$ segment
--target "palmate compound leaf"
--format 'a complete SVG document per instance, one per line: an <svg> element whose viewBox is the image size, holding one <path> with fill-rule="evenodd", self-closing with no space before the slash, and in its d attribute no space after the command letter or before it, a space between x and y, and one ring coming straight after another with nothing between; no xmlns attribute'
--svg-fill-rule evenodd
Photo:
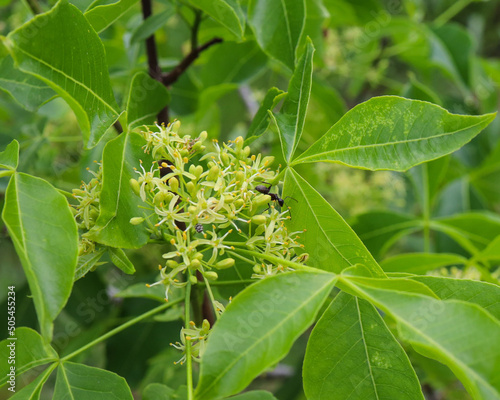
<svg viewBox="0 0 500 400"><path fill-rule="evenodd" d="M305 247L305 252L310 252L309 265L319 269L339 273L344 269L356 264L363 264L369 269L372 275L381 277L385 275L383 271L358 237L346 222L316 190L294 170L290 168L286 173L284 187L284 197L289 196L296 201L290 201L292 217L287 224L288 228L292 231L306 228L306 232L300 234L300 241Z"/></svg>
<svg viewBox="0 0 500 400"><path fill-rule="evenodd" d="M335 162L354 167L372 170L385 170L404 171L416 165L452 153L467 143L494 120L496 114L488 114L476 116L451 114L444 109L434 104L416 100L411 100L395 96L382 96L373 98L356 106L345 114L329 131L294 161L291 165L313 162Z"/></svg>
<svg viewBox="0 0 500 400"><path fill-rule="evenodd" d="M43 338L48 342L52 338L53 322L65 304L71 292L77 260L78 248L78 236L77 227L72 213L65 197L46 181L23 173L19 173L12 176L7 189L2 217L13 241L28 281L40 325Z"/></svg>
<svg viewBox="0 0 500 400"><path fill-rule="evenodd" d="M478 304L454 299L440 300L423 293L410 293L397 286L392 287L385 285L387 280L360 278L342 275L339 280L339 285L345 287L376 306L389 315L397 322L400 337L411 344L415 350L425 356L436 360L448 366L461 381L474 399L498 399L500 395L500 340L500 322Z"/></svg>
<svg viewBox="0 0 500 400"><path fill-rule="evenodd" d="M298 336L311 325L318 311L333 287L336 280L336 275L323 272L301 272L283 273L266 279L252 285L238 294L228 306L226 310L213 329L201 362L200 380L194 396L197 400L208 400L227 396L240 392L256 377L285 356Z"/></svg>
<svg viewBox="0 0 500 400"><path fill-rule="evenodd" d="M53 9L46 13L37 16L9 34L5 42L19 69L40 79L48 85L67 102L75 113L83 133L84 143L87 147L93 147L118 118L120 113L112 91L103 43L88 21L78 9L66 0L60 0Z"/></svg>
<svg viewBox="0 0 500 400"><path fill-rule="evenodd" d="M309 400L381 399L420 400L424 399L418 379L404 350L385 324L375 307L365 300L340 291L317 323L309 339L303 368L304 390Z"/></svg>

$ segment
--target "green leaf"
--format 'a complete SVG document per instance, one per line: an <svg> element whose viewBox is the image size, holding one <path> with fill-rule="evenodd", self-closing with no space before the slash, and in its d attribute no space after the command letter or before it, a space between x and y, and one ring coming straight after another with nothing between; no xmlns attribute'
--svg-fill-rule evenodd
<svg viewBox="0 0 500 400"><path fill-rule="evenodd" d="M146 39L152 35L159 29L164 26L171 17L175 15L175 11L174 7L168 4L168 8L160 13L153 15L144 20L134 31L130 40L131 43L138 43Z"/></svg>
<svg viewBox="0 0 500 400"><path fill-rule="evenodd" d="M486 310L497 319L500 320L500 286L485 282L462 279L458 279L430 276L419 276L409 278L427 285L439 298L445 300L452 299L470 302L478 305Z"/></svg>
<svg viewBox="0 0 500 400"><path fill-rule="evenodd" d="M53 398L54 400L71 399L76 399L83 400L87 399L98 400L123 400L128 399L133 400L132 394L124 378L121 377L114 373L104 370L84 365L65 361L59 365Z"/></svg>
<svg viewBox="0 0 500 400"><path fill-rule="evenodd" d="M276 87L271 87L268 91L258 110L253 119L249 128L248 129L246 134L245 145L248 145L260 137L267 130L269 123L269 115L268 111L272 111L276 106L281 99L287 94Z"/></svg>
<svg viewBox="0 0 500 400"><path fill-rule="evenodd" d="M29 111L35 111L44 103L55 95L54 91L48 87L45 83L31 75L25 73L14 67L14 62L11 56L6 56L0 63L0 88L7 92L16 100L18 104Z"/></svg>
<svg viewBox="0 0 500 400"><path fill-rule="evenodd" d="M272 393L266 391L260 390L255 390L257 391L252 391L246 392L236 396L232 396L229 400L276 400Z"/></svg>
<svg viewBox="0 0 500 400"><path fill-rule="evenodd" d="M413 232L421 229L421 225L420 221L409 215L387 211L374 211L361 214L354 217L350 224L353 229L370 252L378 259L400 238Z"/></svg>
<svg viewBox="0 0 500 400"><path fill-rule="evenodd" d="M47 13L39 15L8 35L7 42L10 51L16 63L21 70L42 80L61 96L72 108L77 118L83 133L85 145L90 148L94 146L119 117L119 111L111 87L105 53L103 44L96 33L80 11L66 0L60 0L54 8Z"/></svg>
<svg viewBox="0 0 500 400"><path fill-rule="evenodd" d="M295 69L295 54L303 29L305 22L305 4L304 0L278 0L274 1L260 0L250 0L248 11L248 19L257 40L262 49L271 57L281 62L292 71Z"/></svg>
<svg viewBox="0 0 500 400"><path fill-rule="evenodd" d="M341 277L342 281L356 291L358 295L367 299L396 320L400 336L411 344L415 350L425 356L436 360L446 365L456 374L474 399L497 399L500 395L500 376L499 372L500 358L500 343L497 339L500 335L500 323L478 305L456 300L439 300L419 294L382 289L352 281L346 277Z"/></svg>
<svg viewBox="0 0 500 400"><path fill-rule="evenodd" d="M2 360L9 360L10 347L7 347L8 344L14 343L15 347L15 359L16 377L29 370L38 366L57 361L59 356L56 351L48 344L44 340L38 333L30 328L24 327L20 327L15 330L15 335L16 341L10 339L6 339L0 342L0 356ZM0 386L4 386L8 379L7 375L11 365L6 362L2 362L0 369L1 376L0 381Z"/></svg>
<svg viewBox="0 0 500 400"><path fill-rule="evenodd" d="M99 33L103 31L108 28L111 24L117 20L127 12L130 8L136 4L140 0L120 0L111 4L108 4L97 6L91 9L84 14L88 21L96 32Z"/></svg>
<svg viewBox="0 0 500 400"><path fill-rule="evenodd" d="M0 152L0 169L6 169L11 171L15 171L18 165L19 161L19 142L15 139L10 143L8 144L3 152Z"/></svg>
<svg viewBox="0 0 500 400"><path fill-rule="evenodd" d="M242 83L248 81L261 71L266 64L267 60L267 56L263 53L255 41L248 40L242 43L228 42L224 42L216 46L211 51L209 57L200 74L201 81L205 87L213 86L228 83Z"/></svg>
<svg viewBox="0 0 500 400"><path fill-rule="evenodd" d="M277 126L284 158L288 161L293 155L297 147L303 132L307 109L311 92L314 48L310 39L307 38L306 47L296 67L289 84L287 96L279 113L271 113Z"/></svg>
<svg viewBox="0 0 500 400"><path fill-rule="evenodd" d="M455 240L461 246L472 254L475 254L488 246L490 242L500 235L500 218L497 214L485 212L477 212L475 213L468 213L460 214L431 221L431 228L437 230L446 234Z"/></svg>
<svg viewBox="0 0 500 400"><path fill-rule="evenodd" d="M75 271L75 275L74 279L75 281L85 276L99 261L107 249L102 248L92 253L79 257L78 260L77 266Z"/></svg>
<svg viewBox="0 0 500 400"><path fill-rule="evenodd" d="M50 342L53 327L52 323L63 307L70 295L77 261L78 245L78 234L76 224L65 197L46 181L22 173L12 176L7 188L5 202L2 217L8 229L26 274L44 339Z"/></svg>
<svg viewBox="0 0 500 400"><path fill-rule="evenodd" d="M145 224L133 225L129 222L132 217L143 216L143 211L137 207L144 205L139 196L135 195L130 185L130 179L139 177L134 170L135 166L139 164L139 160L143 160L143 167L148 171L152 161L150 155L143 152L144 139L138 134L133 132L121 135L106 144L103 155L103 185L100 200L100 214L94 227L88 234L89 238L100 243L111 247L136 248L143 246L147 241L149 237Z"/></svg>
<svg viewBox="0 0 500 400"><path fill-rule="evenodd" d="M163 285L159 285L153 286L148 288L144 283L138 283L132 285L117 293L114 297L129 298L147 298L158 301L165 304L165 288Z"/></svg>
<svg viewBox="0 0 500 400"><path fill-rule="evenodd" d="M170 102L170 95L166 87L156 80L152 78L145 72L138 72L132 79L127 105L127 125L129 130L144 125L153 124L157 119L157 114Z"/></svg>
<svg viewBox="0 0 500 400"><path fill-rule="evenodd" d="M479 260L496 260L494 261L500 260L500 236L497 236L483 251L476 256Z"/></svg>
<svg viewBox="0 0 500 400"><path fill-rule="evenodd" d="M415 399L424 400L420 384L405 352L385 324L375 307L365 300L341 292L335 298L316 325L309 338L303 369L304 389L308 399L343 400L348 398L359 399Z"/></svg>
<svg viewBox="0 0 500 400"><path fill-rule="evenodd" d="M380 264L385 272L400 272L416 274L423 274L433 270L451 265L460 265L465 264L467 260L463 257L455 254L447 254L443 253L439 254L433 253L408 253L399 255L386 259Z"/></svg>
<svg viewBox="0 0 500 400"><path fill-rule="evenodd" d="M18 391L9 399L18 400L36 400L40 399L41 392L45 383L48 379L53 371L56 367L56 363L51 366L44 371L35 379L19 391Z"/></svg>
<svg viewBox="0 0 500 400"><path fill-rule="evenodd" d="M242 38L245 28L245 16L237 0L189 0L191 5L201 10L218 22L224 26L235 35L239 38Z"/></svg>
<svg viewBox="0 0 500 400"><path fill-rule="evenodd" d="M313 322L316 314L334 285L336 278L334 274L302 272L293 272L270 277L247 288L238 294L229 305L211 332L205 352L201 362L200 380L194 396L198 399L208 400L237 393L243 389L257 376L285 356L298 336Z"/></svg>
<svg viewBox="0 0 500 400"><path fill-rule="evenodd" d="M300 241L305 247L305 251L310 253L308 265L324 270L337 273L355 264L363 264L376 276L385 276L385 274L361 241L350 227L344 220L312 186L292 169L288 169L285 176L284 191L285 195L295 199L297 203L291 202L292 219L287 224L289 230L294 231L306 229L304 233L300 234Z"/></svg>
<svg viewBox="0 0 500 400"><path fill-rule="evenodd" d="M451 114L444 109L434 104L392 96L382 96L373 98L356 106L345 114L326 134L295 160L291 165L312 162L336 162L354 167L373 170L387 170L404 171L414 166L456 151L473 138L493 120L496 114L488 114L477 116Z"/></svg>
<svg viewBox="0 0 500 400"><path fill-rule="evenodd" d="M175 399L175 390L163 384L157 383L150 383L144 390L142 396L143 400L170 400Z"/></svg>
<svg viewBox="0 0 500 400"><path fill-rule="evenodd" d="M112 263L117 267L127 274L134 274L136 270L135 270L134 266L125 253L122 249L118 248L108 247L108 252L110 256Z"/></svg>

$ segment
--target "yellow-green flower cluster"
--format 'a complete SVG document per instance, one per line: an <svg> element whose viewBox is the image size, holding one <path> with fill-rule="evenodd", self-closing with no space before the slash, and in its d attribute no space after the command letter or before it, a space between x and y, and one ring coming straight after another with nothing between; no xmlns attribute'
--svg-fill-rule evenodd
<svg viewBox="0 0 500 400"><path fill-rule="evenodd" d="M79 189L73 189L73 196L79 203L75 205L71 205L71 209L79 228L86 231L90 230L94 226L99 214L99 200L102 188L102 167L100 163L97 173L87 168L87 170L94 176L88 183L82 182L82 183ZM92 253L95 249L95 243L83 236L80 238L79 251L79 255Z"/></svg>
<svg viewBox="0 0 500 400"><path fill-rule="evenodd" d="M289 234L284 222L289 216L289 209L277 210L269 195L255 190L256 186L274 180L277 172L269 169L274 157L250 154L250 148L244 145L242 136L231 142L219 144L216 140L207 144L207 133L203 132L197 137L179 135L180 122L176 121L168 126L158 126L156 130L143 132L146 143L144 150L153 156L154 161L150 170L146 172L141 163L137 178L131 180L131 186L152 212L147 218L137 217L131 220L132 224L147 223L153 238L170 242L172 250L164 254L165 265L160 267L160 279L150 286L164 284L166 298L171 287L182 286L186 279L178 279L178 274L188 272L194 285L196 281L196 272L200 272L206 280L214 280L218 278L217 270L233 267L239 248L270 254L286 260L305 262L305 257L298 257L294 250L299 244L295 233ZM264 261L256 257L252 259L240 257L249 263L249 268L254 267L255 277L261 278L287 270L286 266L260 265ZM233 252L229 258L227 251Z"/></svg>

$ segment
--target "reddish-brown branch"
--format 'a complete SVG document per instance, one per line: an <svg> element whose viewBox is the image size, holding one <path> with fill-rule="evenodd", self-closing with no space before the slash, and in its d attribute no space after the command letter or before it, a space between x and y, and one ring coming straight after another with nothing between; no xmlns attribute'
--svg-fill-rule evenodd
<svg viewBox="0 0 500 400"><path fill-rule="evenodd" d="M210 47L215 44L220 43L224 40L220 38L214 38L206 43L194 49L175 67L169 73L163 74L161 82L166 86L169 86L176 82L189 66L197 59L201 52L202 52Z"/></svg>

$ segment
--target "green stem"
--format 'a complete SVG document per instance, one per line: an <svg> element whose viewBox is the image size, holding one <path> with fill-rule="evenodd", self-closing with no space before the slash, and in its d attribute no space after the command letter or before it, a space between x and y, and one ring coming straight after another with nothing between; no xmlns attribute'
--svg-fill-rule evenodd
<svg viewBox="0 0 500 400"><path fill-rule="evenodd" d="M71 199L74 199L73 194L67 191L61 189L57 189L58 192Z"/></svg>
<svg viewBox="0 0 500 400"><path fill-rule="evenodd" d="M446 23L457 14L461 11L473 1L474 0L459 0L454 3L445 11L435 19L434 24L436 27L440 27Z"/></svg>
<svg viewBox="0 0 500 400"><path fill-rule="evenodd" d="M296 270L307 271L311 272L331 274L330 272L307 266L287 260L271 255L264 253L260 253L248 250L238 249L238 252L251 256L259 258L264 259L271 262L288 266Z"/></svg>
<svg viewBox="0 0 500 400"><path fill-rule="evenodd" d="M85 351L95 345L109 338L131 326L176 304L180 303L183 299L178 299L159 306L141 315L134 318L103 335L66 356L60 359L61 362L72 358Z"/></svg>
<svg viewBox="0 0 500 400"><path fill-rule="evenodd" d="M240 284L242 285L251 284L256 282L256 280L252 279L248 279L244 280L239 280L219 281L215 281L210 283L211 286L223 286L236 285ZM205 283L203 282L198 282L199 285L205 285Z"/></svg>
<svg viewBox="0 0 500 400"><path fill-rule="evenodd" d="M187 390L188 400L194 400L193 387L192 367L191 348L191 342L190 338L186 337L185 345L186 357L187 381ZM188 276L185 297L185 326L187 330L189 328L190 316L190 308L191 286L190 278L191 274L188 269Z"/></svg>
<svg viewBox="0 0 500 400"><path fill-rule="evenodd" d="M210 298L212 305L213 310L217 320L219 319L219 313L217 312L217 308L215 304L215 299L212 292L210 285L206 277L203 275L204 282Z"/></svg>
<svg viewBox="0 0 500 400"><path fill-rule="evenodd" d="M227 252L234 256L250 264L250 265L254 265L255 263L254 261L240 255L235 252L229 251Z"/></svg>

